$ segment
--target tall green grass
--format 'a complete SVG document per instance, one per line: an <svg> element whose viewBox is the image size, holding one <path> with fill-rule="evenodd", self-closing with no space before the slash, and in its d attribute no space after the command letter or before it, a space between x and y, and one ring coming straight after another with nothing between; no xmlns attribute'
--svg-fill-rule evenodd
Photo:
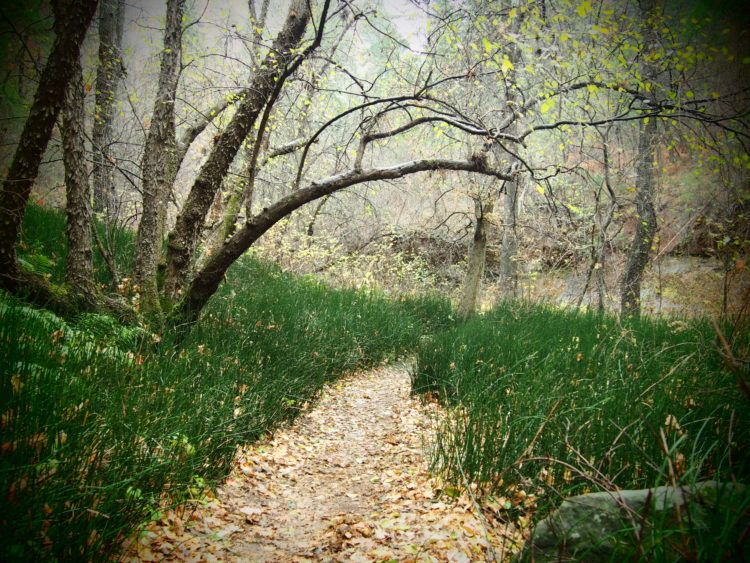
<svg viewBox="0 0 750 563"><path fill-rule="evenodd" d="M436 439L433 466L455 482L472 481L490 491L499 491L506 484L529 478L568 494L605 487L639 488L665 480L667 450L678 480L748 478L749 407L740 394L734 376L725 371L714 348L711 328L705 324L642 319L623 326L614 319L585 312L565 311L542 305L503 303L489 313L420 343L414 392L434 392L451 409Z"/></svg>
<svg viewBox="0 0 750 563"><path fill-rule="evenodd" d="M348 371L369 366L411 351L422 333L451 323L449 308L439 301L392 301L372 292L334 291L308 279L298 278L247 257L230 269L228 279L189 336L179 339L172 333L154 335L141 328L124 326L104 315L87 314L68 321L0 294L0 445L0 493L3 499L0 517L0 560L100 560L117 552L123 539L165 505L200 497L204 488L218 482L227 472L238 444L251 442L298 415L327 382ZM40 211L25 232L26 257L31 250L55 264L49 276L60 276L65 253L55 213Z"/></svg>
<svg viewBox="0 0 750 563"><path fill-rule="evenodd" d="M67 251L67 239L65 235L66 220L63 212L33 204L26 207L21 236L22 243L19 248L18 256L21 264L34 273L49 276L51 281L58 284L64 282ZM135 234L127 229L110 228L102 222L97 220L94 225L99 239L106 250L113 255L119 275L127 275L132 271ZM95 280L101 284L108 284L111 280L111 274L97 244L93 243Z"/></svg>
<svg viewBox="0 0 750 563"><path fill-rule="evenodd" d="M214 483L226 473L237 445L255 440L269 430L295 417L328 381L349 370L366 367L406 352L422 332L422 323L396 304L377 296L349 291L336 291L280 273L276 268L246 259L233 270L230 281L194 331L176 348L167 334L157 345L152 335L121 327L106 317L87 315L76 324L67 323L47 312L32 309L6 296L0 303L0 368L4 374L0 396L3 453L0 457L0 484L4 498L0 558L98 558L116 548L122 537L158 509L165 492L176 502L197 494L204 484Z"/></svg>

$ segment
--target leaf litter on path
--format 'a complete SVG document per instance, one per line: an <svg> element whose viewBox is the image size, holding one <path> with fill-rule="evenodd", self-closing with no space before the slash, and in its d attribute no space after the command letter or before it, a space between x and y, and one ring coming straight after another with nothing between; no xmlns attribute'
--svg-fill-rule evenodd
<svg viewBox="0 0 750 563"><path fill-rule="evenodd" d="M344 378L328 386L315 406L292 424L258 443L238 449L232 472L207 502L166 512L162 519L152 523L130 547L125 561L218 561L422 561L451 562L504 560L521 545L525 532L502 517L502 508L490 502L481 507L458 487L442 486L430 476L425 450L440 412L435 404L424 404L410 395L410 377L404 366L384 366Z"/></svg>

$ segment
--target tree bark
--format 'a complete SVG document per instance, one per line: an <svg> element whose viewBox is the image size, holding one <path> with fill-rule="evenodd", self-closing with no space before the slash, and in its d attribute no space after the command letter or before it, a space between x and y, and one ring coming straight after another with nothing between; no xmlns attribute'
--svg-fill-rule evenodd
<svg viewBox="0 0 750 563"><path fill-rule="evenodd" d="M92 227L89 210L90 200L90 189L85 159L84 132L84 94L81 64L75 65L74 74L70 81L66 91L61 132L63 148L63 160L65 169L67 234L68 250L66 268L66 281L74 292L93 304L95 289L93 274Z"/></svg>
<svg viewBox="0 0 750 563"><path fill-rule="evenodd" d="M657 128L656 120L652 117L640 123L636 178L636 221L635 232L621 284L621 316L626 317L637 317L640 313L640 297L643 274L647 266L657 227L657 219L654 204L655 183L654 172L654 151ZM656 0L639 0L641 15L644 25L644 52L657 46L657 40L655 30L656 20ZM656 80L657 70L654 63L646 62L645 56L642 68L644 81L653 84Z"/></svg>
<svg viewBox="0 0 750 563"><path fill-rule="evenodd" d="M294 0L289 10L284 26L277 36L269 53L247 89L242 94L243 99L227 128L220 134L208 159L199 172L173 230L168 237L167 268L164 292L170 299L177 299L185 283L192 264L196 246L207 214L224 177L243 142L251 131L256 120L273 93L287 66L294 57L293 51L302 39L311 14L307 0Z"/></svg>
<svg viewBox="0 0 750 563"><path fill-rule="evenodd" d="M174 176L175 178L192 144L208 126L212 121L238 100L238 96L227 96L219 101L210 109L203 114L199 114L181 135L175 151L175 157Z"/></svg>
<svg viewBox="0 0 750 563"><path fill-rule="evenodd" d="M517 227L518 195L521 191L522 176L517 176L511 181L506 183L502 196L503 204L503 225L500 258L500 287L505 296L516 297L518 293L518 275L517 260L518 246ZM520 68L522 63L520 50L515 43L511 43L508 49L508 58L514 68L508 70L505 76L505 97L508 108L514 115L514 119L507 130L510 135L517 136L521 131L521 118L520 111L524 101L523 96L518 90L516 66ZM520 9L511 24L510 33L515 34L520 33L522 18ZM510 161L512 166L520 166L520 161L511 155ZM513 2L514 7L519 7L521 3Z"/></svg>
<svg viewBox="0 0 750 563"><path fill-rule="evenodd" d="M57 33L49 57L42 73L32 105L0 194L0 287L12 291L17 288L19 278L15 247L25 210L38 169L63 103L66 88L75 71L75 66L79 59L81 45L96 8L97 0L79 0L66 5L65 18L56 25Z"/></svg>
<svg viewBox="0 0 750 563"><path fill-rule="evenodd" d="M518 281L517 256L518 250L517 227L518 190L519 178L506 183L503 195L503 229L500 258L500 272L501 288L506 296L517 297Z"/></svg>
<svg viewBox="0 0 750 563"><path fill-rule="evenodd" d="M176 175L176 139L174 106L179 74L182 40L182 17L186 0L169 0L167 4L166 24L158 85L154 108L142 158L143 188L142 212L137 234L135 269L135 281L139 288L141 309L145 312L158 312L160 308L157 283L157 270L161 252L163 231L160 226L165 215L167 196Z"/></svg>
<svg viewBox="0 0 750 563"><path fill-rule="evenodd" d="M605 133L601 133L602 139L602 151L604 171L604 186L608 195L608 205L605 218L599 225L599 230L600 236L598 254L598 261L599 267L597 271L598 303L598 310L599 314L604 314L606 303L606 280L605 276L606 272L605 266L607 255L607 249L609 242L608 230L614 217L615 210L617 209L617 201L615 193L612 187L609 157L609 134L611 127L608 127Z"/></svg>
<svg viewBox="0 0 750 563"><path fill-rule="evenodd" d="M475 313L478 305L485 268L487 240L486 224L488 217L493 211L493 205L491 201L483 202L478 197L475 201L475 231L468 259L468 265L463 290L462 298L458 310L458 314L461 319L466 319Z"/></svg>
<svg viewBox="0 0 750 563"><path fill-rule="evenodd" d="M121 57L121 49L124 20L124 0L102 0L99 10L99 36L98 65L95 86L95 111L92 135L93 153L93 191L94 211L112 216L115 212L115 193L113 173L112 134L116 97L119 83L124 74L124 70Z"/></svg>
<svg viewBox="0 0 750 563"><path fill-rule="evenodd" d="M297 139L278 147L267 151L262 161L253 166L252 161L252 147L248 147L245 157L246 159L242 181L231 189L222 204L224 210L220 226L206 242L205 255L213 255L229 237L233 234L244 203L246 217L251 217L255 190L255 182L258 172L272 159L289 154L304 146L306 139Z"/></svg>
<svg viewBox="0 0 750 563"><path fill-rule="evenodd" d="M197 319L200 312L210 298L216 291L228 268L265 233L279 221L303 205L327 195L351 186L371 181L393 179L419 172L434 170L452 170L482 173L507 181L512 179L511 175L487 168L484 162L475 160L461 161L441 159L427 159L407 162L390 167L362 170L355 169L335 175L320 181L311 183L308 187L294 191L247 221L206 263L193 279L183 298L173 312L172 323L178 325L190 325Z"/></svg>
<svg viewBox="0 0 750 563"><path fill-rule="evenodd" d="M640 315L640 297L643 274L648 263L653 241L657 226L657 221L654 203L654 177L653 154L656 131L656 121L652 118L646 123L641 122L639 140L635 199L636 207L636 219L635 232L621 286L621 315L631 317Z"/></svg>

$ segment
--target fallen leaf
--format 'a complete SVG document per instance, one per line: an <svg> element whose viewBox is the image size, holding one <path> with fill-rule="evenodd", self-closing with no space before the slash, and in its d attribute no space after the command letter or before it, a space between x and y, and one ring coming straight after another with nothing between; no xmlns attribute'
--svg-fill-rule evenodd
<svg viewBox="0 0 750 563"><path fill-rule="evenodd" d="M241 531L243 529L235 524L229 524L216 533L216 536L222 539L226 538L237 532Z"/></svg>
<svg viewBox="0 0 750 563"><path fill-rule="evenodd" d="M257 522L260 516L263 512L262 508L247 506L240 509L239 511L245 515L246 519L250 522Z"/></svg>

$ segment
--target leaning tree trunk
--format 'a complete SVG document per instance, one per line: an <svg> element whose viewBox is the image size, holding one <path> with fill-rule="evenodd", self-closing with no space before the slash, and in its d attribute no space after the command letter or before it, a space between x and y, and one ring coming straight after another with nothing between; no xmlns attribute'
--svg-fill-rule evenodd
<svg viewBox="0 0 750 563"><path fill-rule="evenodd" d="M77 64L66 91L61 130L66 191L66 206L68 250L66 268L66 282L70 285L73 292L88 302L93 302L95 293L93 273L92 228L89 210L90 190L85 159L84 132L84 94L81 65Z"/></svg>
<svg viewBox="0 0 750 563"><path fill-rule="evenodd" d="M656 121L652 118L646 123L641 122L639 139L635 201L636 205L635 232L621 286L621 315L626 316L638 316L640 312L640 297L643 274L648 263L653 241L657 226L657 221L654 203L654 191L655 193L653 160L654 141L656 134Z"/></svg>
<svg viewBox="0 0 750 563"><path fill-rule="evenodd" d="M94 211L98 213L104 212L111 217L114 213L115 194L113 173L112 134L117 89L124 72L121 56L121 48L124 18L124 0L103 0L100 5L99 20L99 43L97 75L95 85L95 103L94 122L92 134L93 154L93 193Z"/></svg>
<svg viewBox="0 0 750 563"><path fill-rule="evenodd" d="M291 153L301 148L305 145L313 115L313 111L309 110L304 113L298 125L296 139L268 152L268 137L264 138L259 150L266 155L259 163L254 155L254 144L247 144L246 161L242 193L238 195L234 192L228 196L225 207L225 213L222 225L222 231L216 233L206 251L211 254L215 253L217 249L228 237L232 235L240 213L243 199L245 203L245 217L252 217L253 198L255 190L255 183L259 172L271 159ZM310 83L305 84L304 93L305 98L304 104L310 106L320 78L324 76L345 35L354 23L353 19L347 23L328 54L328 59L319 70L315 71ZM312 236L315 221L321 208L325 203L325 198L316 208L308 228L308 235ZM269 0L264 0L262 15L267 9Z"/></svg>
<svg viewBox="0 0 750 563"><path fill-rule="evenodd" d="M223 179L243 142L251 131L260 113L285 75L288 66L295 56L294 51L302 38L311 15L308 2L304 0L294 0L291 5L284 26L274 41L272 48L249 86L242 94L243 99L227 128L220 134L210 155L197 176L182 210L178 216L173 230L168 237L167 266L164 293L173 300L178 298L186 281L205 219Z"/></svg>
<svg viewBox="0 0 750 563"><path fill-rule="evenodd" d="M655 181L654 174L654 150L657 128L656 119L652 117L640 122L636 177L636 193L635 197L636 211L635 233L622 279L621 288L621 316L626 317L638 316L640 312L640 297L643 274L647 266L657 227L657 219L654 204ZM656 0L640 0L639 4L644 25L644 41L648 48L654 48L658 45L655 30ZM655 63L644 62L648 59L644 57L643 70L644 82L655 84L657 73Z"/></svg>
<svg viewBox="0 0 750 563"><path fill-rule="evenodd" d="M326 179L311 183L308 187L294 191L247 220L241 228L213 255L206 262L190 283L185 294L172 314L171 322L175 325L190 325L197 319L202 309L218 288L229 267L264 234L282 219L305 204L354 185L374 181L400 178L410 174L433 170L456 170L486 174L506 181L512 179L508 174L486 168L486 162L479 160L458 161L439 159L426 159L406 162L386 168L364 170L356 169L334 175Z"/></svg>
<svg viewBox="0 0 750 563"><path fill-rule="evenodd" d="M481 292L481 288L485 269L487 238L486 225L488 221L488 216L494 211L492 202L483 202L478 197L475 201L475 231L468 259L468 266L464 284L462 298L458 310L458 314L461 319L466 319L475 313Z"/></svg>
<svg viewBox="0 0 750 563"><path fill-rule="evenodd" d="M146 312L159 311L157 280L157 270L162 244L162 231L160 224L165 213L166 201L174 177L176 142L174 107L178 79L182 40L182 17L186 0L169 0L167 4L166 24L157 93L152 117L144 149L142 162L143 184L142 212L137 234L135 270L135 281L139 288L141 308Z"/></svg>
<svg viewBox="0 0 750 563"><path fill-rule="evenodd" d="M66 88L75 71L75 67L79 60L81 45L96 8L97 0L78 0L65 3L64 18L56 26L57 32L50 55L42 72L34 99L0 195L0 287L12 291L17 288L19 273L15 247L32 186L38 172L40 162L48 144L55 123L63 103Z"/></svg>

